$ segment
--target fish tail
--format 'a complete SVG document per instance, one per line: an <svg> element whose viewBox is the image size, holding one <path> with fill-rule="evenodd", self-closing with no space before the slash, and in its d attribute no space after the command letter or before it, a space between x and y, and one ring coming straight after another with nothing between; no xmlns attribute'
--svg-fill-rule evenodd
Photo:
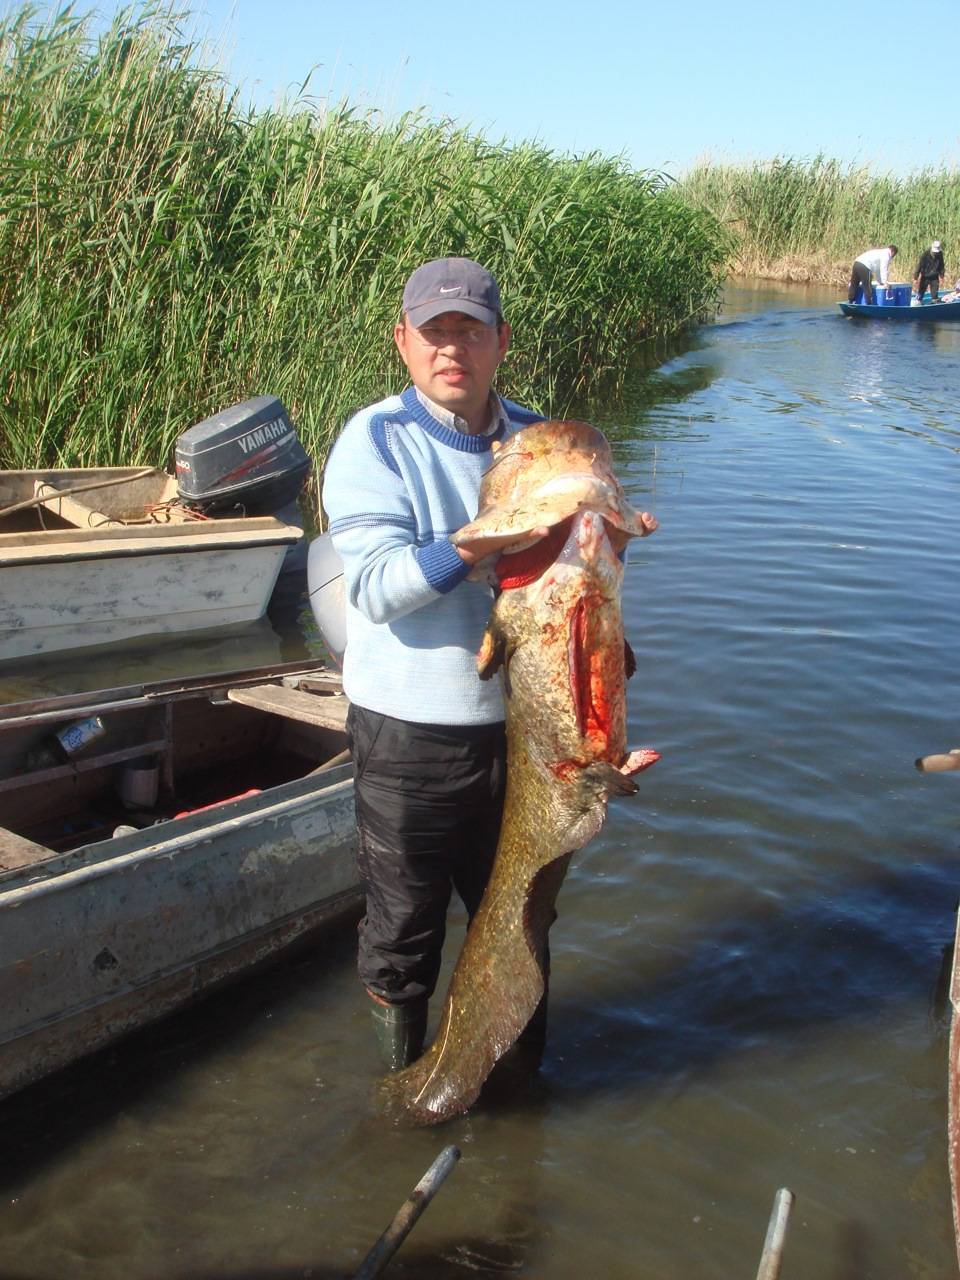
<svg viewBox="0 0 960 1280"><path fill-rule="evenodd" d="M554 903L570 857L565 855L542 869L529 884L522 915L505 935L497 885L492 885L472 923L452 979L436 1038L422 1057L406 1069L384 1079L380 1087L380 1103L388 1117L398 1123L434 1124L462 1113L475 1102L486 1079L496 1062L512 1047L538 1007L546 989L545 966L547 932L555 915Z"/></svg>

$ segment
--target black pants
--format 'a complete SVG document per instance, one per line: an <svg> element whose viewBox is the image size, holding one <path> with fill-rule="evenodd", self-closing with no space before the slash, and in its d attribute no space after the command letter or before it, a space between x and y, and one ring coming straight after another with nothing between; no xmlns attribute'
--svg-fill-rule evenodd
<svg viewBox="0 0 960 1280"><path fill-rule="evenodd" d="M917 297L922 300L925 291L929 288L931 300L937 300L939 293L939 275L921 276L918 280Z"/></svg>
<svg viewBox="0 0 960 1280"><path fill-rule="evenodd" d="M501 823L504 796L506 746L504 725L476 726L427 725L398 720L351 705L346 725L356 769L356 804L359 872L366 894L366 912L360 926L358 973L368 991L399 1005L431 995L436 987L451 889L455 887L471 918L478 908L491 871Z"/></svg>
<svg viewBox="0 0 960 1280"><path fill-rule="evenodd" d="M852 303L857 301L858 290L863 289L863 302L873 306L875 298L871 282L871 272L864 264L854 261L852 268L848 292L848 301Z"/></svg>

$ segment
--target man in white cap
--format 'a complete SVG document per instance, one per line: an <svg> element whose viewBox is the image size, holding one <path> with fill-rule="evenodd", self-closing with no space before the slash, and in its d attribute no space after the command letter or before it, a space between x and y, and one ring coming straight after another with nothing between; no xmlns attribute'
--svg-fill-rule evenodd
<svg viewBox="0 0 960 1280"><path fill-rule="evenodd" d="M931 302L939 302L939 289L942 284L945 273L945 267L941 242L935 239L929 248L921 254L914 276L914 286L918 300L922 301L925 293L929 287Z"/></svg>
<svg viewBox="0 0 960 1280"><path fill-rule="evenodd" d="M852 265L848 291L848 300L852 303L857 302L862 290L862 302L868 305L873 305L875 301L872 280L874 276L878 278L880 286L887 289L890 264L898 251L897 245L889 245L884 247L867 250L856 259Z"/></svg>
<svg viewBox="0 0 960 1280"><path fill-rule="evenodd" d="M344 565L347 639L343 670L344 689L350 700L348 731L355 764L359 865L367 903L360 931L358 969L368 996L382 1056L391 1070L405 1066L421 1053L429 999L437 981L451 889L455 886L470 916L477 910L489 876L501 824L505 777L504 709L498 681L480 682L475 661L492 601L490 588L467 577L477 556L454 547L449 536L476 516L480 481L493 456L492 445L540 417L495 394L491 384L511 338L491 272L467 258L445 258L424 263L408 279L394 341L413 385L355 414L346 424L328 460L322 491L332 539Z"/></svg>

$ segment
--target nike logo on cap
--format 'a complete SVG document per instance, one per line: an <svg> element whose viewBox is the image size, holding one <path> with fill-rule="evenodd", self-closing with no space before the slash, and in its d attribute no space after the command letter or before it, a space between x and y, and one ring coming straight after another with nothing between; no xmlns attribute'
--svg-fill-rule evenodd
<svg viewBox="0 0 960 1280"><path fill-rule="evenodd" d="M460 286L458 286L447 288L441 286L438 291L442 294L459 293L460 291Z"/></svg>

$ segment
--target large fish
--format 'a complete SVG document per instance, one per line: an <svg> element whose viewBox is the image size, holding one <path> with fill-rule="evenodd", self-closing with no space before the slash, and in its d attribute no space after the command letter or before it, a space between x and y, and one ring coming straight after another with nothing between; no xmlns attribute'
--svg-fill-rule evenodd
<svg viewBox="0 0 960 1280"><path fill-rule="evenodd" d="M614 473L609 445L599 430L585 423L549 421L520 430L501 448L481 484L479 517L453 536L456 545L469 546L491 537L510 537L509 550L495 564L500 587L477 660L483 680L503 670L507 731L507 782L504 817L490 882L469 930L454 972L434 1043L416 1063L382 1082L382 1101L394 1119L430 1124L463 1112L473 1103L494 1064L517 1040L544 996L546 945L555 899L571 856L601 829L609 797L637 791L632 775L660 758L651 750L627 752L625 686L633 658L624 640L620 601L622 565L618 555L629 538L649 532L656 522L632 510Z"/></svg>

